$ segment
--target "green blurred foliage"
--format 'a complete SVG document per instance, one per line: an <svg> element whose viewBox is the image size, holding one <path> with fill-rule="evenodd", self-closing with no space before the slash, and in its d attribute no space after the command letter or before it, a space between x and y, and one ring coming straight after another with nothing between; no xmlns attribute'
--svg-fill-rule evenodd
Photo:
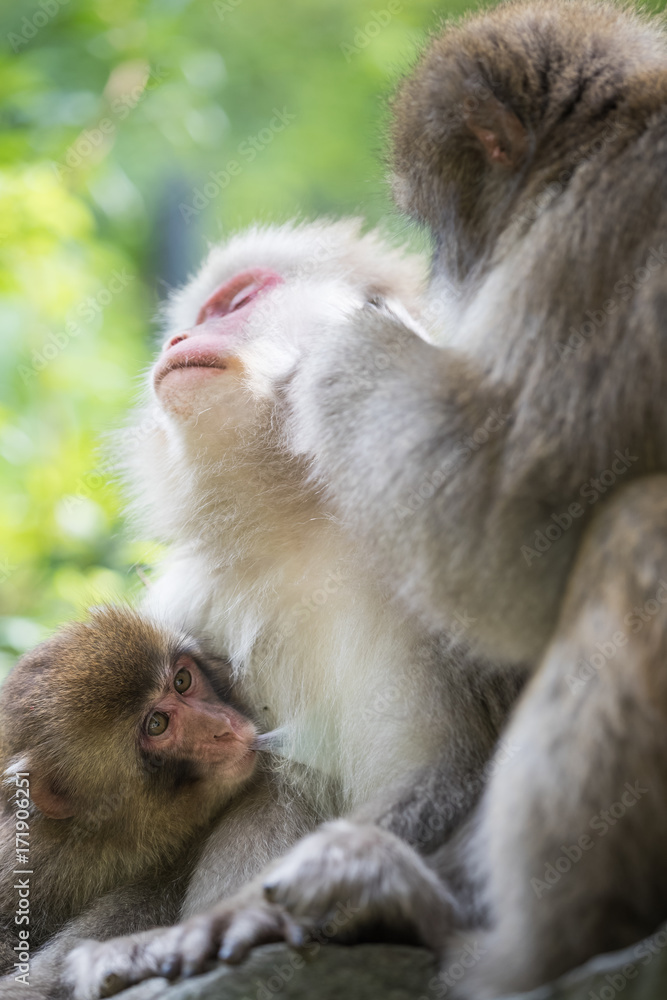
<svg viewBox="0 0 667 1000"><path fill-rule="evenodd" d="M160 554L150 540L133 542L121 523L119 492L98 445L106 430L120 424L135 395L137 376L150 360L153 317L170 284L182 280L203 255L209 242L255 220L279 221L294 215L363 213L376 220L389 212L381 153L383 105L397 75L408 66L426 31L438 23L430 0L402 4L353 0L100 0L37 0L3 5L0 12L0 412L0 671L61 621L100 601L134 596L142 589L141 577ZM236 175L223 180L230 160L241 164Z"/></svg>
<svg viewBox="0 0 667 1000"><path fill-rule="evenodd" d="M123 527L118 490L97 449L103 432L121 422L151 353L152 317L170 285L183 279L204 253L207 243L255 220L278 221L297 215L360 213L375 221L391 216L382 152L386 103L397 78L409 67L425 37L444 18L481 4L458 0L206 0L20 0L0 7L0 408L0 670L54 626L94 602L133 596L143 587L140 578L160 554L150 541L131 541ZM231 160L241 168L224 180Z"/></svg>

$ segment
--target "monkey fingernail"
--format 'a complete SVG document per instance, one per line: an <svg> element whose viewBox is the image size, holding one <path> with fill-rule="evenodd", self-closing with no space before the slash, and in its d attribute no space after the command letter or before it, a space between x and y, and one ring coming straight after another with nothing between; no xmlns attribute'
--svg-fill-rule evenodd
<svg viewBox="0 0 667 1000"><path fill-rule="evenodd" d="M308 936L304 928L298 925L292 924L288 924L286 930L286 939L289 945L298 949L304 947L308 940Z"/></svg>
<svg viewBox="0 0 667 1000"><path fill-rule="evenodd" d="M278 887L278 883L266 882L263 887L264 896L269 902L274 902L277 892Z"/></svg>
<svg viewBox="0 0 667 1000"><path fill-rule="evenodd" d="M102 981L100 987L99 994L101 998L107 998L115 995L120 992L128 985L124 977L110 972Z"/></svg>
<svg viewBox="0 0 667 1000"><path fill-rule="evenodd" d="M159 970L162 977L171 980L178 977L180 963L177 957L172 956L164 961L161 965Z"/></svg>
<svg viewBox="0 0 667 1000"><path fill-rule="evenodd" d="M247 949L237 941L223 944L219 951L218 956L220 960L229 964L238 964L245 956Z"/></svg>

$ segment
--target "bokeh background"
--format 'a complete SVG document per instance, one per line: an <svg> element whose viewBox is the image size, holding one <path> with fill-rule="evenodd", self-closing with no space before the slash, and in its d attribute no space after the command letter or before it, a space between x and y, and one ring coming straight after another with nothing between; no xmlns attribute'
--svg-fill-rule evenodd
<svg viewBox="0 0 667 1000"><path fill-rule="evenodd" d="M209 244L254 220L279 221L298 215L361 213L372 222L386 219L401 237L406 224L393 217L384 178L383 131L388 97L428 34L442 19L477 5L462 0L178 0L21 0L0 5L0 673L60 622L93 603L137 594L159 553L149 539L133 540L122 524L118 490L98 448L103 433L121 422L151 355L156 307L169 288L185 279Z"/></svg>

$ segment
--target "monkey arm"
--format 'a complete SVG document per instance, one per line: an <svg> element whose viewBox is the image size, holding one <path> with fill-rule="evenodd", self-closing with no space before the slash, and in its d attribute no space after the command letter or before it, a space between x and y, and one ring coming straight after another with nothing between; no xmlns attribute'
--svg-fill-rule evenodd
<svg viewBox="0 0 667 1000"><path fill-rule="evenodd" d="M177 917L185 888L185 878L174 873L161 879L153 880L116 890L98 899L88 910L70 922L30 959L30 985L25 995L32 1000L65 1000L71 996L64 965L67 956L86 939L95 938L102 940L121 934L136 933L159 924L168 925ZM0 998L14 999L24 991L16 982L12 974L0 978Z"/></svg>
<svg viewBox="0 0 667 1000"><path fill-rule="evenodd" d="M463 356L427 343L396 318L367 307L355 319L323 334L303 358L288 388L290 448L311 460L313 474L325 484L334 507L380 561L388 578L439 630L467 617L468 607L461 603L461 579L470 564L470 552L480 548L480 530L486 521L507 421L504 392L487 382Z"/></svg>
<svg viewBox="0 0 667 1000"><path fill-rule="evenodd" d="M667 866L662 846L667 825L667 673L667 476L654 476L624 486L593 518L572 573L554 637L508 728L506 738L518 750L508 759L497 762L475 818L475 830L466 848L469 869L481 876L483 905L488 931L475 933L483 958L467 976L461 996L479 1000L526 991L563 973L595 955L631 945L657 929L667 916ZM445 851L432 861L446 864Z"/></svg>
<svg viewBox="0 0 667 1000"><path fill-rule="evenodd" d="M339 941L377 940L385 937L423 943L440 955L453 928L467 925L477 917L479 890L475 880L462 870L465 845L470 837L468 821L497 762L511 758L519 749L506 739L497 740L526 677L522 669L497 674L487 665L466 661L461 683L451 692L452 714L444 726L448 736L437 759L402 783L358 809L348 820L327 824L298 844L264 876L264 891L269 899L287 909L290 918L316 940L334 938ZM248 928L246 949L255 943ZM339 924L332 922L332 914L338 914ZM455 670L451 652L449 666Z"/></svg>
<svg viewBox="0 0 667 1000"><path fill-rule="evenodd" d="M76 1000L92 1000L101 994L111 995L131 984L162 974L170 978L198 973L225 948L228 960L238 960L254 945L290 938L294 924L282 909L267 902L263 891L264 875L256 875L270 860L276 858L314 827L321 818L298 790L292 787L278 774L265 773L252 789L240 797L236 806L226 811L210 835L186 888L170 912L151 917L139 924L114 920L113 926L106 926L103 918L91 925L84 917L78 937L59 949L58 959L67 954L63 977ZM179 913L190 918L172 927L160 926L150 931L145 928L171 924ZM227 893L234 894L218 902Z"/></svg>

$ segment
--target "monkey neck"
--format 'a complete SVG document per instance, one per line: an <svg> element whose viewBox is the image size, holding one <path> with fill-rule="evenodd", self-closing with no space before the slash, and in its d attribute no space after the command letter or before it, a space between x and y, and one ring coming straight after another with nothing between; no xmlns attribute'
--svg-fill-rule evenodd
<svg viewBox="0 0 667 1000"><path fill-rule="evenodd" d="M269 424L216 438L197 434L193 427L175 428L156 419L156 424L143 442L123 461L134 515L142 524L142 531L166 544L206 553L220 566L264 566L282 553L298 550L325 521L326 515L317 502L315 491L306 483L307 471L299 461L285 455Z"/></svg>

